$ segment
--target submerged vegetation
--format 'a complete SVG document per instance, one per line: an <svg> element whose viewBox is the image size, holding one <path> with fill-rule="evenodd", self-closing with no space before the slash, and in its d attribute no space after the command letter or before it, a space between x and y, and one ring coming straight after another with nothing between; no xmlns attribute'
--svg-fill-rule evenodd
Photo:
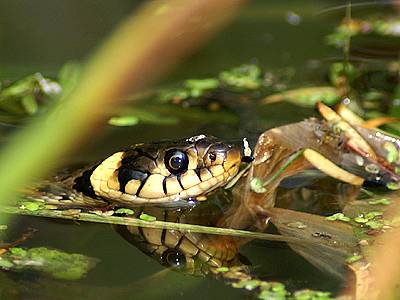
<svg viewBox="0 0 400 300"><path fill-rule="evenodd" d="M80 254L70 254L57 250L52 250L42 247L26 249L17 247L10 247L5 253L0 256L0 267L4 270L16 272L27 272L32 271L46 274L57 279L70 280L82 279L90 269L95 266L95 259L86 257Z"/></svg>
<svg viewBox="0 0 400 300"><path fill-rule="evenodd" d="M347 16L326 38L326 43L339 49L345 57L324 67L324 78L317 83L292 84L293 73L283 70L269 70L256 63L238 65L202 78L189 78L175 84L164 85L143 91L149 79L140 72L150 75L154 63L146 66L146 71L137 66L151 49L164 46L164 25L172 32L187 23L174 17L175 25L166 20L173 15L168 5L143 9L144 20L129 21L86 67L74 62L66 63L57 76L49 77L37 73L13 82L6 81L0 84L0 123L22 126L34 121L37 127L18 136L1 157L13 171L9 178L6 167L0 177L6 179L0 186L5 186L3 196L7 200L20 185L48 171L40 169L46 150L35 142L33 132L44 134L47 146L59 133L52 126L68 127L76 118L80 120L72 129L79 131L82 127L81 140L90 130L90 125L98 121L116 127L126 127L143 125L172 126L191 120L223 124L250 132L260 131L268 117L263 110L279 103L289 103L297 108L319 108L327 122L297 123L265 132L256 145L254 168L246 169L241 181L234 186L230 197L240 196L254 223L238 228L213 224L209 225L171 222L132 207L111 206L98 209L83 207L63 208L39 199L19 199L2 203L0 210L3 214L37 216L136 227L150 235L158 230L207 235L207 239L223 238L225 243L230 238L255 239L286 242L293 251L324 272L345 283L349 270L357 283L346 291L329 292L289 287L278 281L259 278L256 267L219 262L202 272L220 279L233 288L241 289L259 299L325 300L330 299L365 299L366 295L379 300L377 288L368 281L377 278L377 286L383 285L372 269L381 267L375 243L389 233L395 234L399 225L398 191L400 182L395 180L399 175L400 95L400 66L399 55L378 63L351 59L352 43L364 43L363 38L372 36L397 42L397 54L400 35L400 22L398 16L389 16L358 19ZM80 254L71 254L58 250L4 243L0 250L0 269L6 272L34 272L62 280L77 280L83 278L96 264L97 260ZM311 176L310 184L284 192L286 187L278 187L286 178L309 169L310 165L333 178L339 179L356 190L345 193L334 191L335 179L322 179ZM147 27L158 23L154 34L126 65L108 58L123 56L139 43L130 40L130 36L147 35ZM23 175L25 161L13 169L14 150L23 146L26 138L30 149L43 149L25 159L34 165L32 174ZM50 158L60 158L71 146L74 134L68 134L65 144L60 144ZM235 9L228 1L224 4L206 5L205 13L214 16L228 7ZM138 82L128 95L126 86L113 89L125 80L125 73L130 73ZM272 151L271 157L257 158L257 152L266 156L269 140L278 140L279 151ZM349 151L355 162L335 161L335 154ZM315 205L315 184L322 192L326 187L326 199ZM311 125L321 135L310 142L306 131ZM182 13L190 15L196 11L196 5L187 4ZM279 233L262 233L271 222ZM154 9L164 15L162 23L156 16L147 14ZM180 255L171 256L176 268L180 267ZM364 181L384 186L360 188ZM385 292L392 297L398 293L391 285ZM337 105L337 114L321 104ZM305 196L297 203L295 194L299 189ZM239 224L248 216L243 213L235 219ZM60 121L56 120L61 109L67 115ZM115 80L108 81L109 69L115 74ZM93 102L97 107L88 121L82 120L92 113ZM81 106L81 101L85 101L82 113L74 113ZM249 116L259 121L254 129ZM7 231L8 225L3 221L0 231ZM123 106L115 107L114 102L124 100ZM316 151L328 144L337 147ZM308 174L299 173L307 184ZM186 51L183 46L175 56L179 56ZM153 250L149 256L157 256L159 249ZM158 259L165 265L163 252ZM272 156L272 167L265 167ZM91 79L100 73L98 82ZM46 113L50 113L52 117L46 120ZM171 63L177 58L172 54Z"/></svg>

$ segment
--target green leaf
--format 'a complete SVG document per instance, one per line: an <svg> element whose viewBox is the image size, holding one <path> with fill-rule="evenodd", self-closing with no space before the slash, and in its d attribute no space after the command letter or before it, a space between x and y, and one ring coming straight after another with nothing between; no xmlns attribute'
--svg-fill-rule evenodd
<svg viewBox="0 0 400 300"><path fill-rule="evenodd" d="M366 218L362 215L359 216L355 217L354 220L355 222L363 224L364 223L366 223L370 220Z"/></svg>
<svg viewBox="0 0 400 300"><path fill-rule="evenodd" d="M183 84L185 86L178 88L174 88L164 89L159 92L159 98L161 102L179 101L184 100L190 98L197 98L201 97L206 93L219 88L219 80L214 78L208 78L204 79L189 79L185 80Z"/></svg>
<svg viewBox="0 0 400 300"><path fill-rule="evenodd" d="M235 283L232 284L232 287L237 288L244 288L248 290L252 290L260 286L261 282L262 281L256 280L240 280L239 282Z"/></svg>
<svg viewBox="0 0 400 300"><path fill-rule="evenodd" d="M339 62L337 63L333 63L330 68L330 74L329 74L332 84L336 86L341 77L345 77L348 81L350 83L360 76L361 74L360 70L353 65L347 62L345 63Z"/></svg>
<svg viewBox="0 0 400 300"><path fill-rule="evenodd" d="M143 110L135 109L132 114L134 116L138 118L141 122L150 124L163 125L173 125L178 123L179 119L178 118L163 114L156 113L149 110Z"/></svg>
<svg viewBox="0 0 400 300"><path fill-rule="evenodd" d="M1 257L0 258L0 268L3 269L9 269L13 267L14 265L13 263L8 260Z"/></svg>
<svg viewBox="0 0 400 300"><path fill-rule="evenodd" d="M382 228L384 224L380 222L371 220L371 221L366 222L365 225L366 225L372 229L377 230L383 229Z"/></svg>
<svg viewBox="0 0 400 300"><path fill-rule="evenodd" d="M316 103L320 101L328 105L332 105L336 103L340 100L340 96L337 89L333 87L327 86L317 86L315 87L311 87L301 88L289 90L283 92L270 95L264 98L262 101L263 104L275 103L283 101L289 102L299 106L308 107L315 107Z"/></svg>
<svg viewBox="0 0 400 300"><path fill-rule="evenodd" d="M21 248L17 247L13 247L9 249L10 253L13 255L19 256L21 257L25 257L27 255L27 251Z"/></svg>
<svg viewBox="0 0 400 300"><path fill-rule="evenodd" d="M258 296L258 299L267 300L285 300L286 298L286 294L278 293L271 291L267 290L263 290Z"/></svg>
<svg viewBox="0 0 400 300"><path fill-rule="evenodd" d="M383 214L383 212L381 211L373 211L366 213L365 216L366 219L371 220L378 216L382 216Z"/></svg>
<svg viewBox="0 0 400 300"><path fill-rule="evenodd" d="M220 267L215 270L217 273L224 273L229 271L229 268L227 267Z"/></svg>
<svg viewBox="0 0 400 300"><path fill-rule="evenodd" d="M39 109L38 104L34 95L30 94L29 94L21 98L21 103L26 113L30 115L34 115L38 110Z"/></svg>
<svg viewBox="0 0 400 300"><path fill-rule="evenodd" d="M258 299L269 300L275 300L279 299L280 300L284 300L288 294L285 287L282 283L274 282L269 285L265 286L266 287L262 289L258 296Z"/></svg>
<svg viewBox="0 0 400 300"><path fill-rule="evenodd" d="M115 213L118 214L133 215L134 213L135 212L131 209L125 208L120 208L116 210Z"/></svg>
<svg viewBox="0 0 400 300"><path fill-rule="evenodd" d="M296 291L294 294L294 300L333 300L336 298L332 298L330 292L325 292L309 290L303 290L299 291Z"/></svg>
<svg viewBox="0 0 400 300"><path fill-rule="evenodd" d="M382 199L370 200L368 203L372 205L390 205L391 203L391 201L390 200L385 198L380 198Z"/></svg>
<svg viewBox="0 0 400 300"><path fill-rule="evenodd" d="M281 283L277 282L273 282L275 283L272 283L272 291L277 292L284 292L286 293L285 285Z"/></svg>
<svg viewBox="0 0 400 300"><path fill-rule="evenodd" d="M161 90L159 93L159 98L161 102L168 102L174 100L183 100L189 98L190 94L191 93L184 88L172 88L174 89L169 89Z"/></svg>
<svg viewBox="0 0 400 300"><path fill-rule="evenodd" d="M355 255L348 257L346 260L347 263L350 264L358 261L362 259L362 256L360 255Z"/></svg>
<svg viewBox="0 0 400 300"><path fill-rule="evenodd" d="M95 265L96 261L95 259L79 254L72 254L56 250L51 250L44 247L37 248L26 249L26 254L23 258L19 258L20 262L15 268L22 270L31 270L46 273L55 278L67 280L76 280L81 278Z"/></svg>
<svg viewBox="0 0 400 300"><path fill-rule="evenodd" d="M251 190L257 193L264 193L266 192L266 188L263 185L264 183L261 178L255 177L250 182L250 184Z"/></svg>
<svg viewBox="0 0 400 300"><path fill-rule="evenodd" d="M64 95L65 95L71 92L77 85L79 81L81 75L82 69L81 65L79 63L72 61L70 61L63 65L60 71L59 70L58 78L59 82L62 87Z"/></svg>
<svg viewBox="0 0 400 300"><path fill-rule="evenodd" d="M42 203L37 202L33 202L27 201L22 203L20 207L21 209L25 209L29 211L35 211L39 210L42 206Z"/></svg>
<svg viewBox="0 0 400 300"><path fill-rule="evenodd" d="M50 100L55 100L61 95L62 89L58 83L50 79L43 77L43 75L39 73L35 73L15 82L0 92L0 109L11 114L20 116L20 118L36 114L41 106L44 106L50 102Z"/></svg>
<svg viewBox="0 0 400 300"><path fill-rule="evenodd" d="M351 221L351 219L343 214L344 213L336 213L336 214L326 217L326 220L332 221L336 221L336 220L340 221L347 222Z"/></svg>
<svg viewBox="0 0 400 300"><path fill-rule="evenodd" d="M140 219L145 221L152 222L156 221L156 217L143 213L142 213L139 218Z"/></svg>
<svg viewBox="0 0 400 300"><path fill-rule="evenodd" d="M135 116L124 116L122 117L113 117L109 119L108 124L115 126L133 126L139 123L139 118Z"/></svg>
<svg viewBox="0 0 400 300"><path fill-rule="evenodd" d="M398 160L398 156L399 156L397 148L393 143L389 142L385 142L383 146L383 147L387 152L386 158L389 163L394 163Z"/></svg>
<svg viewBox="0 0 400 300"><path fill-rule="evenodd" d="M261 70L258 66L253 64L243 65L237 67L230 70L224 71L219 74L219 78L222 83L235 89L241 90L245 89L249 90L253 90L258 88L261 86L262 82L261 76L262 74Z"/></svg>
<svg viewBox="0 0 400 300"><path fill-rule="evenodd" d="M123 116L116 117L112 117L107 123L114 126L133 126L139 123L153 124L158 125L173 125L179 123L179 118L165 114L161 114L154 112L149 109L147 110L143 109L139 110L139 109L130 110L130 113Z"/></svg>
<svg viewBox="0 0 400 300"><path fill-rule="evenodd" d="M398 182L390 182L386 184L386 187L391 190L398 190L400 187Z"/></svg>
<svg viewBox="0 0 400 300"><path fill-rule="evenodd" d="M196 98L202 96L206 92L213 90L219 87L219 80L214 78L208 78L206 79L189 79L184 82L184 85L187 89L191 97Z"/></svg>

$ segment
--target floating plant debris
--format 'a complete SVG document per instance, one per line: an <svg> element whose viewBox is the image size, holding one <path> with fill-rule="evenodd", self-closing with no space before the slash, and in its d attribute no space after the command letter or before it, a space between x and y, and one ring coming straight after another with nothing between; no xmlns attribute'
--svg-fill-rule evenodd
<svg viewBox="0 0 400 300"><path fill-rule="evenodd" d="M381 198L381 199L372 200L368 201L369 204L374 205L390 205L391 203L391 201L390 200L385 198Z"/></svg>
<svg viewBox="0 0 400 300"><path fill-rule="evenodd" d="M89 270L95 266L97 260L80 254L72 254L57 250L48 249L44 247L32 248L27 249L18 247L13 247L0 256L0 268L15 271L25 271L29 270L46 274L57 279L72 280L76 280L85 276Z"/></svg>
<svg viewBox="0 0 400 300"><path fill-rule="evenodd" d="M124 208L120 208L116 210L115 213L115 214L119 214L132 215L134 214L134 211L132 209Z"/></svg>
<svg viewBox="0 0 400 300"><path fill-rule="evenodd" d="M351 220L352 219L346 216L342 213L337 213L336 214L326 217L326 219L330 221L334 221L338 220L336 221L350 222Z"/></svg>
<svg viewBox="0 0 400 300"><path fill-rule="evenodd" d="M156 221L156 217L143 213L142 213L139 218L140 219L145 221L152 222Z"/></svg>
<svg viewBox="0 0 400 300"><path fill-rule="evenodd" d="M346 261L347 263L351 264L358 261L362 259L364 257L361 255L356 254L358 255L354 255L347 258Z"/></svg>

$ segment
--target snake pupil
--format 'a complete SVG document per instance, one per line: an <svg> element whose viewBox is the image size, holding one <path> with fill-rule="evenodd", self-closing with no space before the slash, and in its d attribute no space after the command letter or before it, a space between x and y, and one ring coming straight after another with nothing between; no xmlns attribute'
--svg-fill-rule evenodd
<svg viewBox="0 0 400 300"><path fill-rule="evenodd" d="M171 168L176 169L174 170L178 170L181 166L183 161L183 158L179 156L173 156L170 160L170 164Z"/></svg>
<svg viewBox="0 0 400 300"><path fill-rule="evenodd" d="M187 155L183 152L178 150L173 149L168 151L167 152L165 156L165 164L169 171L174 174L178 174L182 173L187 170L188 164L189 163Z"/></svg>

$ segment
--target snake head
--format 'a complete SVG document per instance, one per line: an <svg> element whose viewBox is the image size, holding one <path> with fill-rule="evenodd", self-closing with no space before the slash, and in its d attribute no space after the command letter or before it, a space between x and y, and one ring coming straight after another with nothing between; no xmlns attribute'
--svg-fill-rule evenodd
<svg viewBox="0 0 400 300"><path fill-rule="evenodd" d="M198 198L225 184L238 173L242 158L241 146L224 142L212 136L201 135L172 142L170 141L135 145L126 150L115 153L98 164L90 176L90 183L95 194L107 200L122 203L126 205L157 204L171 204L177 201L186 201Z"/></svg>

